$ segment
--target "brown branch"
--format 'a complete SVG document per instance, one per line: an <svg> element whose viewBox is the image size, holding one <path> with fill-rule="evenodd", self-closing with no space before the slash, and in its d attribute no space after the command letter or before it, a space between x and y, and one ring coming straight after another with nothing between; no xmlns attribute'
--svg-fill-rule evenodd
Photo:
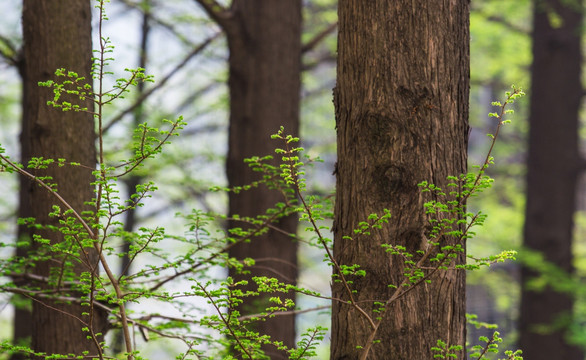
<svg viewBox="0 0 586 360"><path fill-rule="evenodd" d="M58 193L43 181L37 177L25 170L24 170L4 156L0 154L0 159L8 164L10 167L23 176L28 178L42 187L55 197L57 198L57 200L69 210L72 211L73 216L80 222L90 237L94 237L95 235L91 227L67 201Z"/></svg>
<svg viewBox="0 0 586 360"><path fill-rule="evenodd" d="M162 87L181 69L195 56L202 52L207 46L221 36L221 32L217 32L191 51L179 64L160 81L156 83L156 85L143 93L140 97L135 100L135 102L116 116L103 128L103 133L107 132L110 128L121 120L126 115L132 112L144 102L151 95Z"/></svg>
<svg viewBox="0 0 586 360"><path fill-rule="evenodd" d="M151 11L149 11L149 20L159 25L173 34L177 38L186 45L190 47L196 45L190 41L186 36L180 33L174 25L165 21L158 17ZM140 11L141 13L145 13L145 9L140 5L129 0L121 0L119 1L128 7L128 8Z"/></svg>
<svg viewBox="0 0 586 360"><path fill-rule="evenodd" d="M66 316L68 316L80 322L85 327L90 328L90 335L98 352L98 357L103 360L104 356L100 344L90 324L87 323L77 316L50 305L24 292L20 294L22 295L46 307L51 310Z"/></svg>
<svg viewBox="0 0 586 360"><path fill-rule="evenodd" d="M83 301L80 298L68 296L52 296L41 291L31 290L2 286L0 288L3 291L22 295L63 314L75 318L83 324L88 325L75 315L56 309L47 304L43 303L40 299L44 298L59 301L70 302L79 304ZM205 341L210 340L203 337L193 335L187 336L183 336L166 333L141 322L142 321L148 321L154 318L158 318L187 323L196 323L196 320L188 320L180 318L175 318L157 314L149 314L136 319L134 319L127 317L127 322L143 329L157 334L164 337L178 339L184 341L187 339L192 339ZM92 302L93 306L99 308L112 315L120 320L122 316L113 309L98 301L94 300ZM311 310L319 310L319 307L314 309L304 310L298 312L307 312Z"/></svg>
<svg viewBox="0 0 586 360"><path fill-rule="evenodd" d="M275 312L271 313L271 317L290 315L296 315L304 313L323 310L332 308L331 307L331 305L325 305L321 306L317 306L317 307L300 310L294 310ZM249 315L238 317L238 320L241 321L256 318L262 318L264 317L260 314L251 314L253 315ZM266 317L268 316L263 316Z"/></svg>
<svg viewBox="0 0 586 360"><path fill-rule="evenodd" d="M323 40L330 34L336 30L339 23L335 22L334 22L317 34L305 44L303 45L302 46L301 50L302 54L303 54L310 51L316 47Z"/></svg>
<svg viewBox="0 0 586 360"><path fill-rule="evenodd" d="M342 268L334 256L332 250L330 250L325 239L320 230L311 208L306 201L301 191L301 186L298 175L295 169L295 161L290 159L288 163L292 176L292 184L295 191L296 195L301 202L304 209L307 215L306 221L310 223L321 244L326 252L327 256L331 263L337 276L343 285L348 295L349 299L348 301L344 302L351 306L362 315L368 322L372 329L376 329L376 324L370 315L358 305L350 288L350 283L347 281ZM294 153L290 146L289 142L285 141L285 149L287 155ZM286 140L285 138L281 137L281 139Z"/></svg>
<svg viewBox="0 0 586 360"><path fill-rule="evenodd" d="M322 55L318 57L315 60L308 62L302 64L301 69L303 71L308 71L313 69L322 64L326 63L331 63L335 64L337 59L337 58L336 54L328 52L328 53Z"/></svg>
<svg viewBox="0 0 586 360"><path fill-rule="evenodd" d="M206 296L209 300L209 302L215 309L218 315L224 324L226 328L230 333L232 337L240 348L242 352L243 352L249 357L247 358L253 359L251 354L241 341L239 336L235 333L229 321L225 317L224 315L210 293L206 290L207 289L198 282L198 286Z"/></svg>
<svg viewBox="0 0 586 360"><path fill-rule="evenodd" d="M19 51L14 43L9 39L5 36L0 34L0 41L8 50L0 50L0 57L4 58L8 63L14 66L18 66L20 61L19 56Z"/></svg>
<svg viewBox="0 0 586 360"><path fill-rule="evenodd" d="M514 32L525 35L530 35L530 30L526 28L522 27L511 22L507 19L501 15L491 14L485 9L481 6L472 6L471 11L473 13L475 13L483 17L487 20L500 24L504 26L508 29Z"/></svg>
<svg viewBox="0 0 586 360"><path fill-rule="evenodd" d="M229 22L233 16L233 12L225 8L215 0L193 0L198 4L199 4L212 20L216 22L225 32L229 26Z"/></svg>
<svg viewBox="0 0 586 360"><path fill-rule="evenodd" d="M531 31L523 27L517 25L509 21L503 17L499 15L494 15L482 14L481 12L481 15L485 16L486 20L494 22L500 24L504 26L509 30L511 30L514 32L524 35L529 35L530 32Z"/></svg>

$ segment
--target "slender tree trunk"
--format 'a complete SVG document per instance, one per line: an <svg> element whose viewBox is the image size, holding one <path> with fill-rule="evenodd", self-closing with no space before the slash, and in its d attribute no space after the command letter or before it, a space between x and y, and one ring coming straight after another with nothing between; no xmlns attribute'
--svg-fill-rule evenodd
<svg viewBox="0 0 586 360"><path fill-rule="evenodd" d="M262 0L235 0L232 6L233 14L226 29L230 53L229 64L230 110L229 147L226 167L229 186L239 186L259 180L257 173L252 172L242 159L255 155L273 154L275 145L270 140L270 135L276 132L282 124L287 133L297 135L299 126L299 115L301 39L301 0L266 1ZM265 276L274 277L292 284L296 284L297 270L297 245L290 236L271 230L266 234L231 249L229 255L239 259L254 258L257 264L250 269L252 276ZM264 214L267 209L284 200L280 194L265 187L229 195L229 215L253 216ZM256 329L262 334L266 334L290 347L295 343L295 317L291 316L282 316L259 323ZM241 309L243 313L257 313L264 310L268 297L246 299ZM296 215L280 219L276 226L288 233L296 233L298 222ZM283 352L279 353L273 348L265 348L266 353L273 359L287 358ZM230 271L230 275L239 280L243 276ZM233 223L234 226L242 227L243 223Z"/></svg>
<svg viewBox="0 0 586 360"><path fill-rule="evenodd" d="M143 12L142 17L140 46L138 60L138 67L146 69L148 57L148 45L151 26L150 27L151 9L152 4L150 0L143 0L142 7ZM130 251L132 243L127 240L122 244L121 254L122 254L119 274L127 277L130 273ZM125 184L127 191L129 200L132 199L132 195L136 193L136 187L142 183L143 179L140 175L130 174ZM135 231L137 220L137 214L136 209L130 209L126 212L124 224L124 231L129 232ZM122 331L118 331L112 343L112 353L117 354L122 352L124 348L124 340ZM142 103L135 108L133 121L134 129L138 127L140 123L144 122L143 110L144 106ZM137 98L140 98L144 93L144 82L137 82Z"/></svg>
<svg viewBox="0 0 586 360"><path fill-rule="evenodd" d="M466 173L468 126L469 63L469 5L467 1L430 0L340 0L338 8L339 20L337 83L334 93L336 112L338 159L334 234L334 257L340 265L358 264L367 274L363 277L352 277L355 299L375 318L373 300L387 300L394 291L388 284L399 285L404 278L402 258L385 253L381 245L389 243L404 246L411 254L427 245L425 237L429 224L423 205L429 198L421 193L417 184L425 180L445 188L446 176ZM383 321L374 338L381 341L371 348L368 359L433 359L430 348L440 339L451 345L465 345L465 273L458 271L441 271L431 278L431 283L419 286L382 313ZM345 302L335 301L333 305L331 359L359 359L371 329L364 317ZM368 236L355 236L353 230L372 213L381 213L388 208L392 215L389 224ZM332 297L348 301L349 297L341 283L333 282ZM464 254L459 254L457 263L464 263ZM464 358L462 350L457 358ZM352 241L343 236L354 236ZM445 245L454 240L447 238Z"/></svg>
<svg viewBox="0 0 586 360"><path fill-rule="evenodd" d="M572 241L576 186L581 164L578 143L579 111L582 99L581 66L582 1L536 0L534 4L533 55L532 73L527 186L526 220L524 231L524 245L528 248L542 253L545 259L569 274L573 273ZM520 326L520 346L523 350L525 358L533 360L546 359L584 359L584 353L576 346L567 344L567 326L571 323L574 299L571 295L558 292L549 286L542 291L530 290L526 285L538 274L523 266Z"/></svg>
<svg viewBox="0 0 586 360"><path fill-rule="evenodd" d="M17 302L14 313L13 322L13 345L30 346L32 334L32 304L30 299L20 295L13 295L13 301ZM34 216L29 195L30 180L21 175L19 178L19 204L17 218L26 218ZM27 242L31 242L31 230L25 225L19 225L17 229L17 241ZM28 142L21 141L21 162L26 163L30 158L30 150L28 147ZM24 246L16 248L16 256L20 258L25 257L30 249ZM19 65L19 70L23 87L26 79L24 73L24 60ZM27 355L20 353L15 353L11 355L11 360L23 360L27 358ZM16 285L22 287L29 284L25 279L18 279L14 279ZM23 90L22 98L23 112L25 111L24 106L25 95ZM24 117L21 122L23 127L22 132L24 135L25 126Z"/></svg>
<svg viewBox="0 0 586 360"><path fill-rule="evenodd" d="M32 305L31 300L21 295L14 295L12 300L15 304L13 323L13 344L23 346L31 346L30 342L32 334L32 327L33 321L31 309ZM21 176L20 179L19 199L18 218L32 217L32 212L28 189L30 185L30 181ZM30 242L31 238L30 230L24 225L19 225L17 232L17 241ZM29 249L24 247L19 247L16 251L16 256L21 258L27 256ZM19 353L13 353L10 358L12 360L25 360L29 356ZM15 278L14 281L16 286L23 287L29 284L25 279L19 279ZM28 151L21 145L21 154L24 154Z"/></svg>
<svg viewBox="0 0 586 360"><path fill-rule="evenodd" d="M92 82L90 73L92 52L91 41L91 11L90 1L68 0L24 0L23 7L24 62L23 73L23 126L21 135L22 159L25 163L32 157L61 158L82 164L87 167L51 166L46 170L36 172L37 175L52 176L53 182L58 184L58 193L77 210L92 210L83 203L94 198L93 188L90 184L94 179L92 172L96 162L94 124L91 114L76 112L62 112L46 105L48 99L52 99L52 91L38 86L38 82L53 79L55 70L61 68L74 71ZM81 330L91 319L81 313L89 309L78 304L40 298L33 302L32 327L32 346L35 350L50 353L72 353L78 355L87 350L92 354L96 354L96 347L87 339L88 333ZM57 200L44 189L30 182L22 182L21 209L19 216L34 217L39 224L57 225L56 219L48 216ZM36 275L47 277L71 259L57 255L52 261L38 262L33 270ZM64 237L58 232L35 230L35 233L55 243L62 242ZM72 271L78 274L87 268L73 262ZM94 328L103 319L94 318ZM93 104L88 100L84 105L91 109ZM53 285L40 283L41 288L47 288ZM55 288L58 294L64 294L62 290ZM69 297L76 293L68 292Z"/></svg>

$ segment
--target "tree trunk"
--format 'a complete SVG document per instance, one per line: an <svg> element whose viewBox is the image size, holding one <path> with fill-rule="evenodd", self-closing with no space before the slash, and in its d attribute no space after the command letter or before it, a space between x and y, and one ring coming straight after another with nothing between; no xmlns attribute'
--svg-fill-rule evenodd
<svg viewBox="0 0 586 360"><path fill-rule="evenodd" d="M297 135L299 126L299 112L301 57L301 0L264 1L260 0L235 0L232 6L232 17L226 28L230 53L229 62L230 121L229 130L229 147L226 167L229 186L239 186L259 180L258 173L253 173L243 159L255 155L274 154L275 143L270 141L270 136L282 125L288 134ZM262 276L275 277L288 283L295 284L297 275L297 245L291 237L271 229L267 234L232 248L228 255L239 259L254 258L257 264L250 269L252 276ZM264 214L267 209L284 200L281 194L264 187L229 195L229 215L252 216ZM266 334L290 347L295 344L295 316L278 316L258 324L257 331ZM268 297L260 299L245 299L240 311L248 314L263 311ZM287 216L274 225L288 233L296 233L298 222L297 216ZM270 348L265 348L266 353L273 359L287 358L285 354ZM230 271L230 275L239 281L243 276ZM232 226L242 227L243 223L232 223ZM248 286L252 291L257 286ZM293 298L293 293L286 296Z"/></svg>
<svg viewBox="0 0 586 360"><path fill-rule="evenodd" d="M91 114L79 112L63 112L45 105L53 96L51 89L38 87L38 82L54 78L55 69L62 68L76 72L91 82L90 70L92 53L91 40L91 11L90 1L66 0L24 0L23 7L24 64L23 71L23 126L21 135L22 161L26 163L31 157L62 158L89 167L51 166L46 170L37 171L36 175L53 176L53 183L58 183L58 193L77 211L92 209L83 204L94 197L92 182L96 179L91 174L96 162L94 124ZM96 347L87 339L88 333L81 330L85 326L79 319L88 322L89 318L81 313L89 309L76 303L67 303L40 298L33 302L32 349L49 353L72 353L78 355L87 350L92 354L96 354ZM47 216L57 202L55 197L39 186L29 182L23 182L20 217L35 217L38 224L58 225L55 219ZM65 262L71 262L68 258L57 256L50 261L36 263L34 271L36 275L48 277L52 267L54 271ZM35 232L54 243L64 241L63 236L57 232L35 230ZM89 269L77 264L71 269L78 274ZM92 100L87 100L82 106L93 108ZM41 287L46 288L52 286L42 282ZM69 291L68 296L77 296ZM99 319L94 319L96 327Z"/></svg>
<svg viewBox="0 0 586 360"><path fill-rule="evenodd" d="M569 274L573 273L572 239L577 177L580 171L580 160L578 140L579 113L582 97L581 71L582 57L581 51L582 1L540 0L534 2L533 56L532 71L527 186L526 220L524 231L524 245L528 248L542 253L545 259ZM558 292L549 286L542 291L530 290L526 285L538 274L527 267L523 267L520 325L520 346L523 350L525 358L534 360L555 358L564 359L584 359L584 353L576 346L570 346L567 342L567 326L571 323L574 298L570 295ZM549 327L545 334L536 327Z"/></svg>
<svg viewBox="0 0 586 360"><path fill-rule="evenodd" d="M338 8L339 20L337 83L334 93L336 113L338 156L334 235L334 257L339 264L348 265L358 264L366 273L366 277L352 277L355 300L363 306L368 314L375 317L373 299L386 300L394 293L389 284L399 285L404 278L402 259L385 253L381 245L388 243L405 246L411 254L427 245L424 235L428 231L429 224L423 205L430 195L423 195L416 184L426 180L445 189L447 176L465 173L467 157L469 75L469 5L467 1L430 0L341 0ZM440 339L451 345L465 345L465 272L452 270L439 272L431 278L432 282L416 288L387 309L375 338L380 341L370 351L368 359L433 359L431 348ZM363 316L345 302L333 301L331 359L359 359L366 344L371 328ZM388 225L369 236L355 236L353 230L372 213L381 213L388 208L392 215ZM332 297L348 301L349 297L341 283L333 282ZM464 254L459 254L457 263L465 263ZM457 352L459 359L464 357L463 352ZM354 236L352 241L343 236Z"/></svg>
<svg viewBox="0 0 586 360"><path fill-rule="evenodd" d="M151 0L143 0L141 4L143 13L142 14L141 32L140 45L138 57L138 67L144 69L147 67L148 55L148 48L151 26ZM132 243L127 239L122 245L120 253L122 254L121 258L119 275L125 277L129 275L131 270L131 263L130 254ZM128 196L128 201L131 201L133 195L136 194L136 187L143 183L144 179L141 175L130 174L124 183ZM135 208L131 208L126 212L123 231L128 232L133 232L136 230L137 216L137 212ZM114 354L119 354L123 352L124 346L124 340L123 333L120 329L113 338L111 349ZM145 122L144 110L144 104L140 103L136 108L133 114L133 122L134 128L138 128L139 124ZM144 82L137 82L137 99L144 95Z"/></svg>

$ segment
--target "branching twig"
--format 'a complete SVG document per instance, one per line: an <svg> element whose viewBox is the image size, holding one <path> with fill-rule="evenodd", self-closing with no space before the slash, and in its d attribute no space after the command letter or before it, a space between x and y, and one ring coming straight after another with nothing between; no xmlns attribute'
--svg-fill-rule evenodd
<svg viewBox="0 0 586 360"><path fill-rule="evenodd" d="M178 64L165 76L155 84L155 85L144 92L134 101L134 103L110 120L107 125L104 126L103 131L105 133L109 131L112 126L121 121L123 117L133 111L155 92L161 88L180 70L195 56L202 52L206 47L221 36L221 32L217 32L205 40L200 45L195 48Z"/></svg>
<svg viewBox="0 0 586 360"><path fill-rule="evenodd" d="M311 39L301 47L302 54L310 51L314 48L330 34L334 32L337 28L338 23L334 22L318 33Z"/></svg>

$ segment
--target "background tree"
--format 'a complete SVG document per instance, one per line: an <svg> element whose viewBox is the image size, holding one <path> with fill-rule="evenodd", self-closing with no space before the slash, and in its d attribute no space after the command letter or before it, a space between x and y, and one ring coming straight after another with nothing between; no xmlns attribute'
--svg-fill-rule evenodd
<svg viewBox="0 0 586 360"><path fill-rule="evenodd" d="M243 159L248 157L273 153L275 144L261 139L269 139L281 124L289 134L297 135L299 131L299 113L301 58L301 0L272 1L254 0L234 0L229 11L207 1L199 2L226 33L229 50L229 75L230 115L228 135L228 152L226 167L229 187L241 186L259 180L258 174L252 172ZM289 234L295 234L298 224L297 216L291 215L279 219L275 226L281 231L272 229L248 243L242 243L230 249L229 256L239 259L252 258L256 264L249 269L252 276L270 276L294 285L297 277L297 244ZM247 217L263 214L277 203L285 200L279 192L261 187L237 194L229 193L229 218L236 214ZM285 315L259 323L257 330L262 334L269 334L273 339L281 341L289 347L295 344L295 315ZM267 305L268 295L261 298L246 298L241 308L242 312L248 314L261 312ZM238 280L251 278L230 269L230 276ZM265 349L272 358L285 358L283 354L278 355L275 350ZM229 221L229 228L244 226L240 221ZM256 286L251 281L245 290L256 290Z"/></svg>
<svg viewBox="0 0 586 360"><path fill-rule="evenodd" d="M24 0L22 21L24 42L22 73L23 83L23 118L21 138L21 157L25 164L33 157L52 159L64 158L69 162L78 162L84 166L74 167L52 167L34 172L38 176L50 176L58 186L58 193L77 209L92 210L83 203L94 198L92 172L96 162L94 124L92 114L80 112L62 112L47 106L47 101L53 97L52 91L38 86L39 82L53 79L55 70L61 68L76 72L90 81L92 77L90 73L92 52L91 31L91 10L90 1L58 0L46 1ZM87 338L88 334L79 330L84 326L79 319L89 321L87 316L83 316L80 304L54 301L46 298L38 298L33 302L32 325L32 347L37 351L52 353L72 353L80 355L88 349L92 354L97 350ZM57 225L56 218L48 216L56 202L55 197L39 186L29 181L22 181L19 217L24 218L34 217L39 225ZM81 264L74 264L65 256L42 261L35 264L34 273L41 281L36 285L42 288L54 287L57 294L64 292L55 285L49 285L46 279L67 267L78 274L82 269ZM63 235L55 231L31 230L26 234L22 227L19 236L28 236L34 249L38 246L30 239L34 233L55 243L63 241ZM101 319L95 318L93 324L97 329L101 326ZM90 110L93 106L90 98L84 103Z"/></svg>
<svg viewBox="0 0 586 360"><path fill-rule="evenodd" d="M427 180L441 187L446 186L446 176L466 173L468 122L469 54L468 2L443 1L377 1L343 0L339 2L339 22L337 84L334 93L336 112L338 155L334 234L334 253L337 263L349 266L357 264L367 273L364 277L352 278L357 302L390 297L393 291L389 284L399 285L403 279L404 265L401 260L382 251L382 244L391 243L404 246L411 253L424 248L428 241L424 236L429 223L422 205L426 200L420 193L417 183ZM440 338L450 345L465 344L465 273L450 270L432 278L430 284L416 288L385 311L376 339L381 341L373 346L370 358L415 359L432 359L430 348ZM358 359L361 351L356 346L367 346L367 336L373 329L358 312L343 302L333 302L331 359ZM389 225L370 237L345 238L373 213L381 213L383 209L389 209L392 215ZM349 300L342 283L336 282L331 289L333 297L345 301ZM463 263L464 255L460 254L457 263ZM372 314L373 307L364 310Z"/></svg>
<svg viewBox="0 0 586 360"><path fill-rule="evenodd" d="M150 0L143 0L140 5L142 9L142 22L140 25L140 47L138 53L138 67L143 69L147 67L149 37L151 29L151 9L152 5ZM120 253L122 254L119 273L123 276L128 276L131 272L131 267L130 251L132 244L130 241L124 241ZM129 176L125 183L129 201L131 201L133 195L137 194L136 189L144 180L144 176L134 173ZM136 208L130 208L126 214L124 224L124 231L131 233L136 230L137 218ZM133 125L135 128L145 121L144 112L144 105L141 101L136 107L133 113ZM116 354L123 352L124 346L123 336L119 335L113 337L112 352ZM137 85L137 97L139 98L145 95L145 83L140 81Z"/></svg>
<svg viewBox="0 0 586 360"><path fill-rule="evenodd" d="M12 300L15 304L13 323L13 340L14 344L23 345L30 345L33 321L32 316L32 303L30 299L20 295L14 294ZM20 175L19 192L18 217L27 217L32 216L32 213L29 189L31 185L30 180ZM31 241L31 230L25 225L19 225L17 229L17 241ZM18 68L22 85L25 82L24 61L21 50L19 58L15 58L14 61ZM30 149L28 149L28 141L26 143L21 141L21 161L24 162L30 160ZM20 247L15 250L18 257L25 257L28 251L25 247ZM11 355L11 360L24 360L27 356L18 352ZM22 126L21 139L25 136L24 131L25 122L23 117L21 122ZM15 283L21 285L25 282L25 279L14 279ZM25 110L24 91L21 105L24 114Z"/></svg>
<svg viewBox="0 0 586 360"><path fill-rule="evenodd" d="M519 0L514 2L490 1L471 2L471 71L469 164L478 164L484 156L489 139L486 135L494 130L495 120L486 114L495 110L491 103L513 84L525 87L530 83L532 8L530 0ZM468 243L467 251L477 256L485 256L511 248L519 250L522 242L525 200L524 187L525 177L526 144L528 128L527 118L529 101L523 100L514 104L515 115L513 120L499 136L498 144L493 151L497 166L489 168L486 173L496 179L490 195L469 199L468 210L482 209L488 216L484 227L477 229L475 240ZM515 261L467 273L467 313L476 314L479 319L499 325L499 331L507 343L503 346L514 347L517 340L520 296L520 264ZM467 330L468 341L474 345L480 336L491 336L491 330L469 326Z"/></svg>
<svg viewBox="0 0 586 360"><path fill-rule="evenodd" d="M535 0L534 4L533 53L533 62L531 72L529 147L527 166L527 189L526 218L524 230L524 246L543 255L543 259L569 274L574 272L572 249L577 179L583 167L579 152L578 138L579 114L583 93L581 81L582 54L581 49L582 13L582 1L546 0ZM541 289L530 287L544 263L529 263L522 270L522 288L520 322L520 344L527 359L584 359L584 353L576 346L568 344L568 330L573 318L574 295L558 290L553 283Z"/></svg>

